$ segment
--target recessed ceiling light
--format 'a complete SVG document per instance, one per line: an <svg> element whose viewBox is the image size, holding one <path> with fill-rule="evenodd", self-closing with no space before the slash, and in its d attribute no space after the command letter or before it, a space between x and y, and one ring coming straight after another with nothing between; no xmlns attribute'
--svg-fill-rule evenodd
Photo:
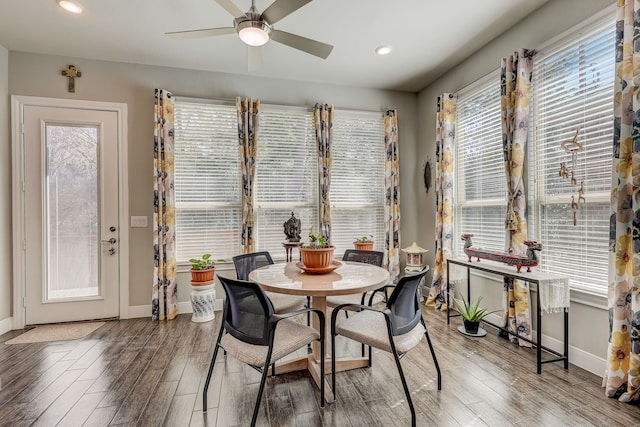
<svg viewBox="0 0 640 427"><path fill-rule="evenodd" d="M390 48L392 47L385 45L381 45L383 46L378 46L375 50L375 52L379 55L386 55L390 53L392 49Z"/></svg>
<svg viewBox="0 0 640 427"><path fill-rule="evenodd" d="M82 6L78 3L74 1L68 0L57 0L58 5L67 11L76 14L78 14L82 12Z"/></svg>

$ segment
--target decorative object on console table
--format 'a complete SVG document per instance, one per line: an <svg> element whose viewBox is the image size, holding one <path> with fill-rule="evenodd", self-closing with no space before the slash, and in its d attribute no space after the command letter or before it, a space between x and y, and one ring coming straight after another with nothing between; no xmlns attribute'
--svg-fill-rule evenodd
<svg viewBox="0 0 640 427"><path fill-rule="evenodd" d="M306 243L299 247L302 262L306 267L314 269L322 269L331 266L335 247L329 243L325 237L320 233L314 233L313 228L312 228L308 235L310 240L309 243Z"/></svg>
<svg viewBox="0 0 640 427"><path fill-rule="evenodd" d="M354 249L359 250L373 250L374 243L372 235L366 236L366 235L355 239L357 240L353 241L354 247Z"/></svg>
<svg viewBox="0 0 640 427"><path fill-rule="evenodd" d="M481 337L486 335L486 331L479 327L481 321L488 315L500 311L498 310L488 312L486 309L481 309L479 306L482 297L480 297L476 300L468 303L464 300L453 299L453 308L463 319L464 326L457 329L462 333L470 336Z"/></svg>
<svg viewBox="0 0 640 427"><path fill-rule="evenodd" d="M215 270L215 261L211 258L211 254L207 253L203 254L201 258L193 258L188 261L191 263L191 283L205 283L210 282L214 280ZM224 259L218 259L217 262L224 262Z"/></svg>
<svg viewBox="0 0 640 427"><path fill-rule="evenodd" d="M469 262L472 262L472 258L475 257L479 263L481 258L504 263L516 267L518 273L520 272L522 267L527 267L527 272L531 272L531 267L537 266L539 262L536 251L541 251L543 248L542 244L532 241L526 241L524 242L527 247L527 256L525 257L512 255L507 253L493 252L472 247L472 240L473 234L462 234L462 240L465 241L464 251L468 258Z"/></svg>

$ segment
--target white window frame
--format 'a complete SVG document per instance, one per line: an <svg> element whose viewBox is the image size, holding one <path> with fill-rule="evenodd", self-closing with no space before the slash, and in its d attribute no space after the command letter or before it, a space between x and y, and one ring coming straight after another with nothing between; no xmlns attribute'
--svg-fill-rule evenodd
<svg viewBox="0 0 640 427"><path fill-rule="evenodd" d="M581 35L601 26L608 20L614 32L615 28L615 7L609 7L593 17L544 44L534 58L534 77L533 94L527 150L527 162L524 178L527 184L528 206L527 210L528 230L528 237L539 241L544 244L547 238L540 236L544 220L542 213L543 206L560 202L570 207L570 203L565 194L548 196L544 195L543 177L539 174L545 169L543 160L540 160L540 140L543 136L541 130L535 126L541 113L536 94L535 80L536 76L536 62L545 56L545 52L558 46L573 38L581 37ZM591 306L601 307L607 294L608 280L602 275L600 282L594 286L573 277L569 270L572 299ZM455 191L455 236L469 231L460 228L460 210L465 206L481 206L493 203L496 200L482 200L474 202L466 202L461 196L460 180L458 176L460 160L456 155L455 166L456 170ZM459 91L458 100L478 89L490 79L494 79L498 95L500 88L499 76L495 81L495 75L499 75L499 69ZM610 204L610 189L599 190L585 193L587 204ZM540 265L541 271L556 271L549 263L543 248ZM458 256L464 256L460 239L454 237L454 253ZM607 230L606 242L601 242L605 248L609 244L608 231L609 221L600 220L600 227ZM602 266L608 266L609 254L608 250L602 250ZM613 91L611 91L611 125L613 129ZM474 246L482 246L482 239L473 238ZM460 150L460 144L465 143L457 137L456 150ZM504 174L504 165L500 162L495 165ZM569 131L567 139L571 139L576 129ZM614 44L612 40L610 53L614 56ZM558 168L550 167L549 170L557 173ZM459 136L459 129L456 127L456 135ZM610 164L604 169L611 170ZM506 209L506 196L503 203ZM572 223L572 217L567 220ZM608 143L612 145L612 139ZM577 195L577 190L573 192Z"/></svg>
<svg viewBox="0 0 640 427"><path fill-rule="evenodd" d="M530 129L530 143L528 147L528 169L535 172L529 174L530 223L535 224L535 232L529 235L547 245L547 251L541 250L541 270L565 273L570 276L570 286L573 291L603 297L607 295L608 288L609 236L609 217L601 211L607 210L610 204L610 187L600 184L601 188L594 190L595 175L590 181L584 175L589 172L595 174L593 166L606 160L599 181L610 183L611 161L611 150L613 138L613 94L615 58L615 8L607 8L602 12L555 38L542 46L534 58L533 85L533 104L531 120L536 126ZM546 58L557 55L572 44L585 44L590 40L585 35L607 28L613 38L610 42L600 46L610 47L610 58L607 62L610 68L611 85L602 90L602 102L608 102L604 109L603 104L589 105L593 98L586 94L582 104L585 111L596 108L603 123L595 129L593 122L587 124L582 120L567 118L566 132L562 135L557 132L545 134L545 111L540 99L543 88L536 80L540 77ZM563 180L558 177L559 161L566 161L567 166L573 168L571 155L562 151L560 147L561 143L572 139L577 128L581 128L578 142L584 143L585 151L576 155L575 176L578 185L571 185L569 180ZM556 229L566 234L558 236L557 243L548 236L543 236L545 228L553 228L549 225L561 221L560 217L546 217L543 212L549 207L566 211L565 225ZM585 202L579 204L575 227L573 223L570 199L572 195L578 202L578 188L585 179ZM550 264L551 254L560 250L563 244L566 252L555 255L561 259L555 266ZM588 164L589 154L597 156L600 152L597 163ZM592 234L599 234L601 238L594 243ZM606 220L600 217L593 217L593 212L606 216ZM561 181L566 187L559 189L557 181ZM557 152L549 148L553 145L557 145ZM594 254L602 255L597 260L593 259ZM545 186L549 186L551 193L546 193ZM579 82L585 80L581 71ZM585 85L580 83L580 89L584 90Z"/></svg>
<svg viewBox="0 0 640 427"><path fill-rule="evenodd" d="M464 257L463 248L459 236L464 233L475 234L472 239L474 247L480 247L487 250L504 251L504 233L496 235L496 230L504 230L503 221L507 206L506 191L506 178L502 158L500 122L500 78L499 69L489 74L461 90L457 93L456 136L454 151L455 161L454 198L454 229L456 233L454 240L454 253L459 257ZM470 200L466 197L465 178L465 167L479 170L478 161L487 156L495 156L490 163L492 169L483 168L482 183L484 187L497 182L497 189L490 188L488 192L496 194L490 198L477 198ZM496 104L491 104L481 109L485 112L478 121L463 115L466 102L476 102L486 96L494 96ZM491 150L482 149L480 155L470 155L463 161L467 134L473 140L471 149L478 149L477 138L481 136L484 147L491 146ZM485 211L478 217L472 218L465 215L464 211L469 209L475 212L478 208ZM486 110L491 111L494 119L491 123L492 128L488 131L486 127L488 120ZM467 122L469 127L468 132L463 127ZM475 171L470 173L475 175Z"/></svg>
<svg viewBox="0 0 640 427"><path fill-rule="evenodd" d="M317 151L313 121L313 112L310 108L261 103L261 118L273 112L306 112L308 128L300 140L313 146L315 156L316 168L313 172L315 187L313 201L300 204L276 201L261 200L258 193L261 179L267 179L259 173L261 144L270 142L260 133L264 130L259 126L258 133L258 146L256 156L256 180L254 184L254 197L253 202L255 216L254 235L255 250L268 250L276 261L285 260L285 251L281 244L285 240L283 225L293 211L299 219L299 209L312 209L311 220L302 221L301 239L305 241L312 225L317 231L318 227L319 197L318 192ZM383 183L377 182L377 188L382 188L382 193L376 202L367 201L362 203L332 203L332 208L337 210L345 208L364 211L368 213L376 211L374 204L384 213L384 116L382 112L344 110L334 109L334 120L339 123L347 116L351 120L361 118L369 123L372 117L377 117L380 122L380 134L373 143L381 144L376 152L381 156L377 161L382 163L376 180ZM384 250L384 216L376 215L375 226L367 228L359 228L345 233L348 237L337 239L340 243L335 254L339 258L344 251L353 247L351 243L357 236L373 234L376 241L376 250ZM271 229L270 234L261 235L259 215L263 209L282 209L283 213L280 225L276 224L272 218L269 222ZM181 102L228 105L235 115L235 105L228 101L209 100L180 97L176 99L176 110ZM239 197L236 203L225 203L205 202L202 209L232 209L241 216L241 201ZM241 253L240 241L241 223L236 234L238 243L236 248L213 253L213 258L225 258L228 262L233 256ZM338 124L333 136L334 146L343 138L349 138L340 129ZM187 266L187 260L177 253L179 266ZM237 125L233 124L233 143L237 145ZM280 230L282 241L275 238L276 229ZM176 202L176 216L181 203ZM241 160L238 159L237 168L239 173ZM201 252L207 252L211 249L203 248ZM181 231L176 230L178 238ZM228 242L219 242L228 246Z"/></svg>

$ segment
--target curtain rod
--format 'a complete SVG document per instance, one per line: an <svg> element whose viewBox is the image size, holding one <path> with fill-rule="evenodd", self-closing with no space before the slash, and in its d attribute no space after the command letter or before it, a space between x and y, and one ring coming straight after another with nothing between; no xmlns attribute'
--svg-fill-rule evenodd
<svg viewBox="0 0 640 427"><path fill-rule="evenodd" d="M215 98L203 98L182 96L174 94L175 99L190 102L210 103L215 102L224 104L235 105L237 99ZM309 111L313 111L313 106L309 106L295 105L271 102L260 100L262 104L284 107L306 109ZM388 109L386 110L374 110L342 108L342 107L333 106L337 110L349 112L357 112L372 113L384 115Z"/></svg>

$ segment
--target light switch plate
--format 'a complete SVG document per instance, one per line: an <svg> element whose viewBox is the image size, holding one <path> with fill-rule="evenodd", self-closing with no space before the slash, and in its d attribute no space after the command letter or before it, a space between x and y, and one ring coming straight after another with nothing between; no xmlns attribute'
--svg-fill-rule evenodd
<svg viewBox="0 0 640 427"><path fill-rule="evenodd" d="M131 216L131 227L133 228L138 227L143 228L148 226L147 216Z"/></svg>

